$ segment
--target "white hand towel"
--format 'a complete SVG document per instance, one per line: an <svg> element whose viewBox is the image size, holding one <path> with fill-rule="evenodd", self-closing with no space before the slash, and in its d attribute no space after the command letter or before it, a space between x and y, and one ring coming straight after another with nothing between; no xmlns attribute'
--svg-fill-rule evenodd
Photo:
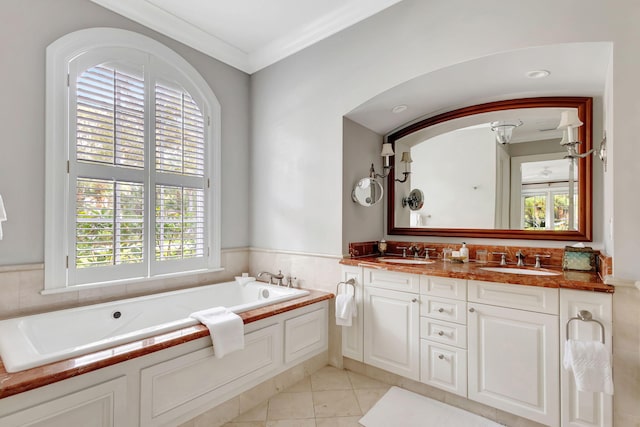
<svg viewBox="0 0 640 427"><path fill-rule="evenodd" d="M337 294L335 303L336 321L336 325L341 326L345 326L349 327L352 326L352 319L357 316L357 308L354 296L350 294Z"/></svg>
<svg viewBox="0 0 640 427"><path fill-rule="evenodd" d="M244 325L241 317L224 307L216 307L192 313L190 317L198 320L208 327L213 344L215 357L219 359L234 351L244 349Z"/></svg>
<svg viewBox="0 0 640 427"><path fill-rule="evenodd" d="M2 197L0 194L0 240L2 240L3 239L2 222L6 221L7 217Z"/></svg>
<svg viewBox="0 0 640 427"><path fill-rule="evenodd" d="M596 341L581 341L569 339L565 343L565 350L563 364L565 369L573 371L576 385L579 391L590 392L603 392L610 395L613 395L613 389L612 372L609 352L602 342Z"/></svg>

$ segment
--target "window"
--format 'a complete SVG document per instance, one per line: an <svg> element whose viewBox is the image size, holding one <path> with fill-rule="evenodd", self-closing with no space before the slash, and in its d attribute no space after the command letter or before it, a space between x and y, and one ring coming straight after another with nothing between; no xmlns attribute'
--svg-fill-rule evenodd
<svg viewBox="0 0 640 427"><path fill-rule="evenodd" d="M220 247L219 147L220 109L216 98L202 77L183 59L171 50L149 38L123 30L101 28L78 31L55 41L47 50L47 182L46 195L45 290L63 289L79 285L114 283L218 268Z"/></svg>

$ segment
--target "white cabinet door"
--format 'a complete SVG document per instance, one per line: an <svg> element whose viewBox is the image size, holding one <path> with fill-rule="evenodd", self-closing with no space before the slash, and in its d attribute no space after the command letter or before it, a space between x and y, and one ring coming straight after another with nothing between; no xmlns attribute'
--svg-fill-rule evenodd
<svg viewBox="0 0 640 427"><path fill-rule="evenodd" d="M358 361L363 362L363 328L364 324L363 319L363 292L362 267L342 266L342 278L341 280L345 282L350 279L355 279L355 300L357 308L357 316L353 318L351 327L341 327L342 331L342 355ZM352 293L353 289L348 285L340 285L340 292L348 291Z"/></svg>
<svg viewBox="0 0 640 427"><path fill-rule="evenodd" d="M559 402L559 367L558 316L473 303L468 303L468 395L470 399L538 422L550 426L558 426L560 421Z"/></svg>
<svg viewBox="0 0 640 427"><path fill-rule="evenodd" d="M132 421L126 420L127 396L127 379L123 376L95 386L89 387L80 391L59 397L42 404L26 409L0 419L0 426L58 427L70 427L74 426L93 427L116 427L134 425Z"/></svg>
<svg viewBox="0 0 640 427"><path fill-rule="evenodd" d="M561 389L562 423L563 427L609 427L613 425L612 396L603 393L581 392L576 389L575 382L572 374L562 368L561 373ZM560 348L564 358L564 343L567 330L565 326L570 318L575 317L580 310L588 310L596 320L602 322L605 327L605 345L611 353L612 335L612 294L565 289L560 289ZM580 340L601 340L601 328L596 322L585 322L574 320L569 325L569 332L570 338Z"/></svg>
<svg viewBox="0 0 640 427"><path fill-rule="evenodd" d="M364 362L408 378L419 380L419 296L415 294L371 287L365 287Z"/></svg>

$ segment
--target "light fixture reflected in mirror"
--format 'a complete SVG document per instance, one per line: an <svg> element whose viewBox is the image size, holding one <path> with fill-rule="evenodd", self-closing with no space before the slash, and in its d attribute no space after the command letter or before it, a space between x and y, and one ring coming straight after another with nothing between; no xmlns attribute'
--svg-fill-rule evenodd
<svg viewBox="0 0 640 427"><path fill-rule="evenodd" d="M557 128L559 130L563 130L563 137L559 144L567 149L567 154L564 158L570 159L583 158L593 153L596 150L592 149L584 153L578 153L578 144L582 143L577 140L575 128L576 129L584 124L579 118L577 111L572 109L572 110L563 111L561 114L561 118L560 123Z"/></svg>
<svg viewBox="0 0 640 427"><path fill-rule="evenodd" d="M520 119L516 121L499 121L491 122L490 125L491 130L495 132L496 136L496 141L501 144L505 144L509 143L512 137L513 131L515 128L523 125L523 123Z"/></svg>
<svg viewBox="0 0 640 427"><path fill-rule="evenodd" d="M402 183L406 182L408 178L408 177L411 173L411 171L409 171L409 164L413 162L410 152L406 151L402 153L401 161L405 166L404 165L405 170L406 171L402 172L404 176L403 179L395 179L395 181Z"/></svg>

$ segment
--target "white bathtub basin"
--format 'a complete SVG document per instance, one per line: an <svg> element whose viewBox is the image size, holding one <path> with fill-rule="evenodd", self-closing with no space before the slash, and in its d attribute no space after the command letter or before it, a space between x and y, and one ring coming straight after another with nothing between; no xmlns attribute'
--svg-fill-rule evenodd
<svg viewBox="0 0 640 427"><path fill-rule="evenodd" d="M413 265L421 265L432 264L436 262L432 260L419 259L411 258L404 258L384 257L380 257L376 260L383 262L396 264Z"/></svg>
<svg viewBox="0 0 640 427"><path fill-rule="evenodd" d="M478 269L482 270L501 273L521 275L546 276L554 276L559 275L562 273L543 270L535 270L527 269L512 267L481 267Z"/></svg>
<svg viewBox="0 0 640 427"><path fill-rule="evenodd" d="M234 281L218 284L87 306L16 318L0 321L0 356L7 372L15 372L107 348L189 326L195 325L199 322L189 317L191 313L208 308L223 306L236 313L308 295L308 291L270 285L260 282L252 282L242 285Z"/></svg>

